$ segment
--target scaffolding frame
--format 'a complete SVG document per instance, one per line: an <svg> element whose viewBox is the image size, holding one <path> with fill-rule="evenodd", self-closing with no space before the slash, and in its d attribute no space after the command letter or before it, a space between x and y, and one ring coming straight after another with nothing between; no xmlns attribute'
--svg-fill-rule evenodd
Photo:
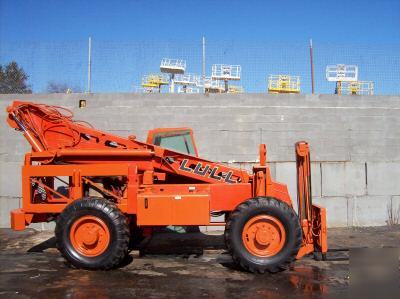
<svg viewBox="0 0 400 299"><path fill-rule="evenodd" d="M161 88L163 85L167 85L169 84L167 75L162 74L148 74L150 75L145 75L142 77L142 81L141 86L144 88L145 92L149 92L150 93L155 91L153 90L158 90L159 94L161 92Z"/></svg>
<svg viewBox="0 0 400 299"><path fill-rule="evenodd" d="M200 93L200 88L191 86L178 86L178 91L177 91L178 93L195 94Z"/></svg>
<svg viewBox="0 0 400 299"><path fill-rule="evenodd" d="M185 72L186 68L186 61L182 59L174 59L168 58L164 58L161 60L160 67L161 72L165 73L174 74L182 74Z"/></svg>
<svg viewBox="0 0 400 299"><path fill-rule="evenodd" d="M244 88L242 86L230 85L228 91L228 93L238 94L240 93L244 93Z"/></svg>
<svg viewBox="0 0 400 299"><path fill-rule="evenodd" d="M336 89L335 93L341 95L373 95L374 93L374 82L370 81L338 81L336 85Z"/></svg>
<svg viewBox="0 0 400 299"><path fill-rule="evenodd" d="M300 77L298 76L282 75L270 75L268 78L268 92L271 93L291 93L296 94L300 93Z"/></svg>
<svg viewBox="0 0 400 299"><path fill-rule="evenodd" d="M224 81L217 80L212 78L213 77L205 77L199 87L203 87L207 93L223 93L225 90L225 86Z"/></svg>
<svg viewBox="0 0 400 299"><path fill-rule="evenodd" d="M211 78L215 80L240 80L241 76L241 66L239 65L233 65L219 64L215 64L213 65L212 66L212 73Z"/></svg>
<svg viewBox="0 0 400 299"><path fill-rule="evenodd" d="M198 88L200 84L201 78L199 75L195 74L177 74L174 79L174 83L179 86L178 87L178 93L199 93L199 89Z"/></svg>
<svg viewBox="0 0 400 299"><path fill-rule="evenodd" d="M170 93L174 93L175 91L175 75L180 74L184 74L186 69L186 61L182 59L163 58L161 61L160 66L160 71L163 73L168 73L169 75L170 89Z"/></svg>
<svg viewBox="0 0 400 299"><path fill-rule="evenodd" d="M200 83L200 76L196 74L179 74L175 75L175 84L185 86L198 86Z"/></svg>
<svg viewBox="0 0 400 299"><path fill-rule="evenodd" d="M241 66L239 65L216 64L215 64L213 65L212 66L212 70L211 79L223 81L224 85L224 89L223 92L228 93L229 91L229 86L228 81L232 80L236 81L240 80L241 76Z"/></svg>

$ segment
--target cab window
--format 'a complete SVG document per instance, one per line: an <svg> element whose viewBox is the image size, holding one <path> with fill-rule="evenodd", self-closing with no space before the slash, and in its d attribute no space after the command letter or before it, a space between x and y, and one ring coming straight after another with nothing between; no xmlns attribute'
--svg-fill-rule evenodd
<svg viewBox="0 0 400 299"><path fill-rule="evenodd" d="M185 153L192 155L196 155L196 154L190 133L190 131L170 131L168 132L164 132L155 134L153 144L159 146L170 149L180 152Z"/></svg>

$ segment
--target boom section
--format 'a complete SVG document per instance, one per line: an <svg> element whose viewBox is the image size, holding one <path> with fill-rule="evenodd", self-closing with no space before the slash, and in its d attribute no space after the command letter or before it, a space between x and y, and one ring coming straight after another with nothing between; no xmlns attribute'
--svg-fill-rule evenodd
<svg viewBox="0 0 400 299"><path fill-rule="evenodd" d="M153 170L165 172L174 175L186 177L199 182L215 184L225 184L248 183L251 177L247 171L207 160L201 158L151 144L139 141L133 135L126 138L108 133L94 128L88 123L73 119L73 113L66 108L28 102L14 101L12 105L7 108L9 125L17 130L22 131L25 137L32 147L32 152L29 156L29 164L33 161L38 161L44 164L56 164L60 162L73 164L124 163L128 162L137 164L139 171Z"/></svg>
<svg viewBox="0 0 400 299"><path fill-rule="evenodd" d="M176 174L176 175L188 177L197 180L207 183L224 183L229 184L244 183L248 183L250 179L250 176L247 171L227 166L223 164L214 162L197 157L154 146L155 148L155 158L153 161L153 165L155 169Z"/></svg>

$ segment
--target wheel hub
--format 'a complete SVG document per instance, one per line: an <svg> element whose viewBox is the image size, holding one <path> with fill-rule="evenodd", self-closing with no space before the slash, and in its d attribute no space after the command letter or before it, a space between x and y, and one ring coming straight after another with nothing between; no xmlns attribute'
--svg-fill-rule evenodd
<svg viewBox="0 0 400 299"><path fill-rule="evenodd" d="M245 246L248 251L252 254L261 257L270 257L279 253L285 244L286 238L285 230L280 220L274 217L267 215L258 215L248 220L243 229L242 235L242 239Z"/></svg>
<svg viewBox="0 0 400 299"><path fill-rule="evenodd" d="M93 228L93 226L86 225L89 226L84 229L88 231L87 232L83 237L82 239L83 243L84 244L88 246L93 245L99 240L99 234L97 229Z"/></svg>
<svg viewBox="0 0 400 299"><path fill-rule="evenodd" d="M267 230L263 229L257 229L256 233L255 238L258 243L262 245L266 245L270 243L271 237L270 239L270 235Z"/></svg>
<svg viewBox="0 0 400 299"><path fill-rule="evenodd" d="M71 228L70 234L70 238L72 246L82 255L92 257L97 256L101 254L106 250L109 245L110 241L110 234L109 230L107 226L102 219L94 216L83 216L75 221Z"/></svg>

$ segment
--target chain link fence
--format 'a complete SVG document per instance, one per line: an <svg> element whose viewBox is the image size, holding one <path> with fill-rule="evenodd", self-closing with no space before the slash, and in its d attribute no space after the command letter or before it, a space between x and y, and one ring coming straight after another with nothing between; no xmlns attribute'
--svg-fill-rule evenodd
<svg viewBox="0 0 400 299"><path fill-rule="evenodd" d="M111 42L92 39L91 47L90 88L88 81L88 66L89 54L87 41L55 42L42 42L0 43L0 93L24 93L71 92L142 92L146 90L142 78L147 75L160 73L160 63L163 58L173 58L186 60L186 73L203 75L203 62L205 63L205 76L210 77L213 64L239 65L241 68L240 81L233 81L228 83L236 86L241 92L254 93L266 93L269 75L287 75L299 77L300 93L311 94L311 82L310 50L308 42L275 43L267 41L221 41L205 40L205 61L203 61L203 41L155 41ZM400 45L362 44L339 44L314 42L313 50L315 93L322 94L333 94L335 90L335 83L326 81L325 70L327 65L338 64L358 65L360 81L372 81L375 95L400 95ZM170 92L171 87L166 84L159 87L159 92ZM178 90L204 92L202 88L188 88Z"/></svg>

